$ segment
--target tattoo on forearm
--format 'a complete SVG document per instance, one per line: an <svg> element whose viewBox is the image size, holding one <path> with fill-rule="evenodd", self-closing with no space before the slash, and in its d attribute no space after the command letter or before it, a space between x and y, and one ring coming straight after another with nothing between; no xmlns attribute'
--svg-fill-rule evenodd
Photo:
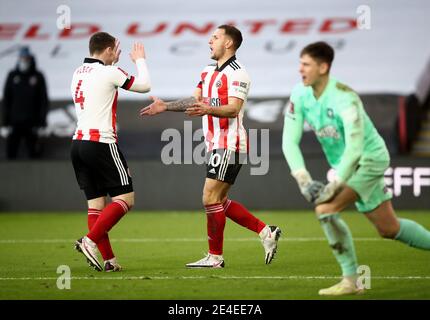
<svg viewBox="0 0 430 320"><path fill-rule="evenodd" d="M192 106L194 104L198 102L195 98L196 97L190 97L188 98L182 99L170 102L169 102L166 104L168 112L169 111L175 111L179 112L180 111L184 111L188 108Z"/></svg>

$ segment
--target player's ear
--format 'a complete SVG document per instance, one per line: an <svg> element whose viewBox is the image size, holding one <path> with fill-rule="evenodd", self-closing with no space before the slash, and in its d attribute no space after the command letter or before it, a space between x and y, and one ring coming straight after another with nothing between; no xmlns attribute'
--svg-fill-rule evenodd
<svg viewBox="0 0 430 320"><path fill-rule="evenodd" d="M325 62L321 62L319 65L320 73L321 75L324 74L328 73L329 69L329 64Z"/></svg>
<svg viewBox="0 0 430 320"><path fill-rule="evenodd" d="M227 38L227 40L225 44L226 49L229 49L233 47L233 40L231 38Z"/></svg>

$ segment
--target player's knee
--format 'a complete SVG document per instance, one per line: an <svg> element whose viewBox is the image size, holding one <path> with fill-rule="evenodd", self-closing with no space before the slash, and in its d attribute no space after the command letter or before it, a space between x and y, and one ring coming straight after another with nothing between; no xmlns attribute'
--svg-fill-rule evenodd
<svg viewBox="0 0 430 320"><path fill-rule="evenodd" d="M222 203L221 200L218 195L214 192L208 191L204 191L202 199L202 202L204 206L213 205L213 204Z"/></svg>
<svg viewBox="0 0 430 320"><path fill-rule="evenodd" d="M206 196L204 195L202 199L202 204L205 206L212 205L217 203L215 199L213 197L206 195Z"/></svg>
<svg viewBox="0 0 430 320"><path fill-rule="evenodd" d="M328 214L339 213L342 209L342 208L339 204L332 202L330 203L324 203L316 206L315 208L315 212L317 215Z"/></svg>
<svg viewBox="0 0 430 320"><path fill-rule="evenodd" d="M134 199L130 199L132 200L127 201L128 209L129 211L133 208L135 203L134 204Z"/></svg>
<svg viewBox="0 0 430 320"><path fill-rule="evenodd" d="M131 195L130 195L126 198L126 202L128 206L129 210L131 210L134 206L135 202L134 193Z"/></svg>
<svg viewBox="0 0 430 320"><path fill-rule="evenodd" d="M121 196L116 199L118 199L126 203L128 208L128 211L130 211L133 207L135 203L134 194L132 195Z"/></svg>
<svg viewBox="0 0 430 320"><path fill-rule="evenodd" d="M330 204L320 204L322 205L317 205L315 208L315 212L318 216L320 215L334 213L336 212L334 206Z"/></svg>
<svg viewBox="0 0 430 320"><path fill-rule="evenodd" d="M382 238L390 239L394 239L398 233L399 232L399 228L398 228L394 225L392 226L390 226L378 227L377 230L379 234Z"/></svg>

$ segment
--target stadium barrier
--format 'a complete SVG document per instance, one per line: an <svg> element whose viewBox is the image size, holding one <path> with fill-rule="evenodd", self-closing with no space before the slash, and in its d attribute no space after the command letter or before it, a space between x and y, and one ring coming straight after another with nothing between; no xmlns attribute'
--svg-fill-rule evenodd
<svg viewBox="0 0 430 320"><path fill-rule="evenodd" d="M138 116L140 108L151 103L147 100L143 101L124 100L119 102L117 111L119 144L122 151L128 160L159 159L161 151L167 142L161 139L163 133L170 129L177 130L185 140L184 133L189 127L193 134L202 127L201 118L185 116L181 113L167 113L143 119ZM281 148L282 142L282 133L284 121L284 111L289 101L288 97L275 97L271 98L250 98L245 109L244 122L245 128L257 130L260 136L261 130L269 129L270 156L284 159ZM75 110L71 100L58 100L52 102L47 121L48 125L40 133L44 151L42 159L53 160L69 160L70 139L76 127ZM365 109L378 131L384 139L391 154L395 155L399 153L399 125L397 120L400 110L399 103L403 98L397 95L378 94L361 95ZM309 127L305 127L305 131L302 140L302 152L308 156L323 155L314 134ZM5 143L6 131L4 127L0 132L0 160L5 158ZM200 141L193 141L194 148ZM405 131L410 128L405 125ZM404 113L409 116L409 111Z"/></svg>
<svg viewBox="0 0 430 320"><path fill-rule="evenodd" d="M59 212L73 210L86 211L86 201L76 182L71 162L67 161L24 161L4 162L0 163L0 170L3 182L0 187L0 212L23 211L48 211ZM201 196L206 170L204 165L187 164L165 165L159 160L137 161L129 161L136 197L135 210L201 210ZM284 159L270 159L267 175L251 175L252 164L244 165L230 194L232 198L244 203L251 209L266 210L289 209L311 209L311 205L304 201ZM396 209L428 209L430 204L430 167L428 159L422 158L401 157L392 159L391 167L386 171L386 184L394 194L393 202ZM324 158L314 157L306 161L307 167L315 179L326 180L328 167Z"/></svg>

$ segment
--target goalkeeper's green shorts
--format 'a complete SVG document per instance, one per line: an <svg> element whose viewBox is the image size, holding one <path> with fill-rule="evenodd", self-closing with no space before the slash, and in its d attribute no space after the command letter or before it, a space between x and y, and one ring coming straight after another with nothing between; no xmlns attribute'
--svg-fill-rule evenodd
<svg viewBox="0 0 430 320"><path fill-rule="evenodd" d="M389 165L390 160L388 154L376 160L369 160L364 162L346 183L346 185L356 191L359 196L359 200L354 203L358 211L365 213L373 211L382 203L392 198L392 195L385 185L384 174Z"/></svg>

